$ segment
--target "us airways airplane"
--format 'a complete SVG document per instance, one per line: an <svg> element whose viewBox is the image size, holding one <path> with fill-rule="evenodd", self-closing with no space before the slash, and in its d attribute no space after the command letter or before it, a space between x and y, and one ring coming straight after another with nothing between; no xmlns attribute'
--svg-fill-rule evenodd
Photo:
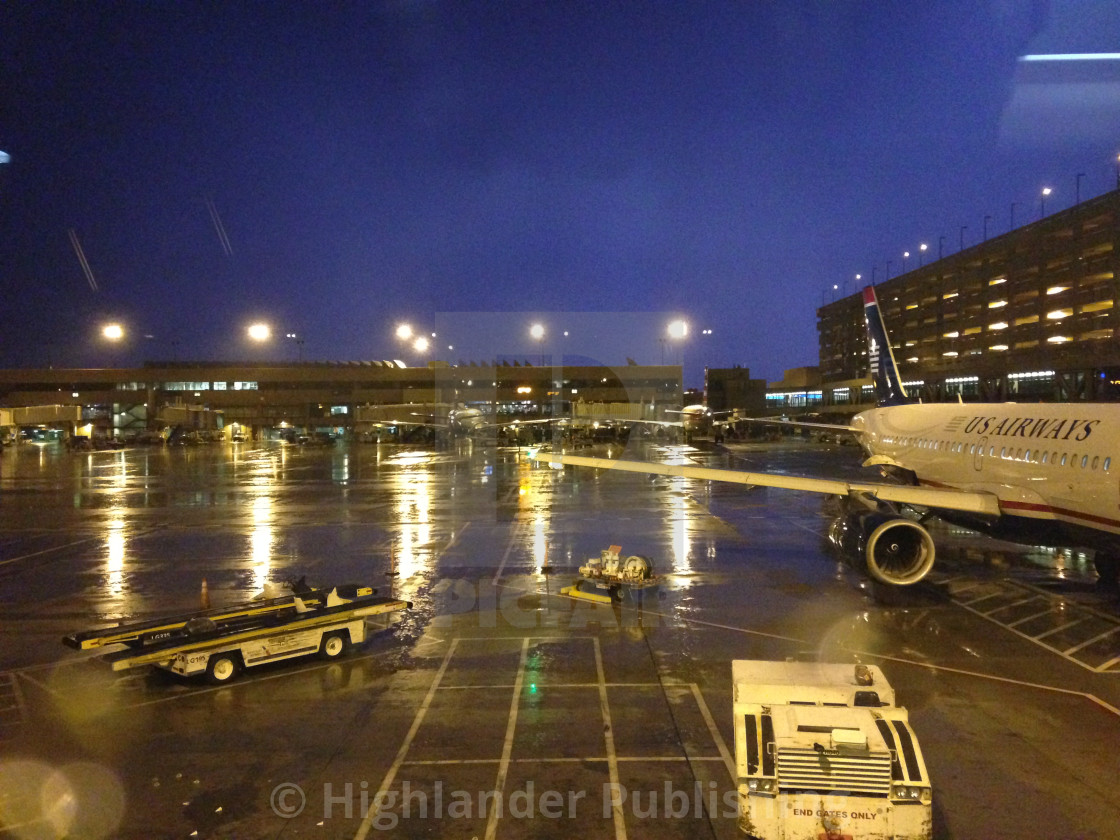
<svg viewBox="0 0 1120 840"><path fill-rule="evenodd" d="M1096 403L1068 404L911 404L901 382L873 287L863 291L871 367L878 407L857 414L844 429L856 435L869 456L863 466L876 467L894 483L846 481L587 457L541 452L536 460L552 464L603 468L834 494L844 499L844 513L833 525L829 538L873 578L890 585L914 584L927 576L935 560L935 543L922 523L900 513L909 508L1010 541L1092 549L1102 586L1115 588L1120 567L1120 404Z"/></svg>

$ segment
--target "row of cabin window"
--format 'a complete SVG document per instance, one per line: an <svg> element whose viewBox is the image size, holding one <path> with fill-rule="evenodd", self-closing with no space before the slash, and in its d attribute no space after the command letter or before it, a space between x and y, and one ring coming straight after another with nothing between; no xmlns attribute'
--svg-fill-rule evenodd
<svg viewBox="0 0 1120 840"><path fill-rule="evenodd" d="M1002 447L998 457L1013 460L1023 460L1035 463L1086 468L1094 470L1101 468L1106 471L1110 471L1111 457L1105 457L1102 462L1099 456L1082 455L1080 459L1074 454L1034 450ZM949 451L955 453L963 453L967 445L963 442L954 442L925 439L904 439L899 442L904 445L910 443L918 448ZM975 455L978 445L974 443L968 445L968 455ZM995 446L990 446L987 455L996 458Z"/></svg>

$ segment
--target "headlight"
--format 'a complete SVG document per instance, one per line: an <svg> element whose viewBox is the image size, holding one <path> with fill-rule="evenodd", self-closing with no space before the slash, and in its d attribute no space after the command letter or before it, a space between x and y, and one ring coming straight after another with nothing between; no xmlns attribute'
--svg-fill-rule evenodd
<svg viewBox="0 0 1120 840"><path fill-rule="evenodd" d="M921 801L924 797L927 788L919 786L903 785L893 785L891 793L891 798L907 801Z"/></svg>
<svg viewBox="0 0 1120 840"><path fill-rule="evenodd" d="M774 779L770 778L753 778L748 780L748 789L752 792L761 792L772 793L776 787L776 783Z"/></svg>

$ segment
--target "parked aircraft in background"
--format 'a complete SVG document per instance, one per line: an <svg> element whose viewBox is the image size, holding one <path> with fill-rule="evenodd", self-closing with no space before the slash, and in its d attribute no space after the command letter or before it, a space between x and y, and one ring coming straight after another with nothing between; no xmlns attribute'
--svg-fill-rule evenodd
<svg viewBox="0 0 1120 840"><path fill-rule="evenodd" d="M849 426L808 425L845 430L857 436L869 456L863 465L877 467L894 482L856 482L586 457L544 452L534 457L541 462L697 478L832 494L844 499L844 512L831 529L831 540L874 578L888 585L916 584L928 574L935 560L935 543L922 522L901 514L906 508L1018 543L1052 545L1093 550L1102 587L1116 588L1120 574L1120 403L1042 404L991 403L911 404L901 382L873 287L863 290L870 362L879 406L855 415Z"/></svg>
<svg viewBox="0 0 1120 840"><path fill-rule="evenodd" d="M549 418L517 419L496 421L479 409L465 406L450 407L445 404L403 404L377 407L379 418L366 421L372 426L384 428L401 427L426 427L466 436L494 432L509 432L524 427L564 422L564 418Z"/></svg>

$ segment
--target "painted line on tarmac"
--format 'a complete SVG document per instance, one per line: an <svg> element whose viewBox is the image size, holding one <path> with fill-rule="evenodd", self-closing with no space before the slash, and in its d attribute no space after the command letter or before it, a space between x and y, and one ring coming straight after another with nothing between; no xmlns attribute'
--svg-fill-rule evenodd
<svg viewBox="0 0 1120 840"><path fill-rule="evenodd" d="M604 737L608 762L608 772L612 791L620 790L617 758L613 734L613 727L608 700L600 640L596 636L592 638L597 672L600 706L604 724ZM613 820L616 840L626 840L625 818L618 797L612 795L611 799Z"/></svg>
<svg viewBox="0 0 1120 840"><path fill-rule="evenodd" d="M530 639L527 635L522 641L519 663L512 696L501 758L496 779L493 788L499 798L503 796L509 768L519 708ZM498 809L491 809L484 836L485 840L494 840L497 831Z"/></svg>
<svg viewBox="0 0 1120 840"><path fill-rule="evenodd" d="M712 737L732 781L736 780L736 768L735 763L725 742L720 733L708 706L701 693L699 687L696 683L690 683L689 686Z"/></svg>
<svg viewBox="0 0 1120 840"><path fill-rule="evenodd" d="M866 651L846 649L851 653L919 667L935 671L939 671L991 681L1006 683L1022 687L1047 691L1088 699L1120 718L1120 709L1090 693L1086 692L1011 678L940 665Z"/></svg>
<svg viewBox="0 0 1120 840"><path fill-rule="evenodd" d="M441 686L439 690L446 691L468 690L472 689L485 690L508 689L513 688L515 684L468 684L464 685ZM583 689L598 688L601 683L551 683L538 681L534 684L539 688L555 689L574 688ZM609 688L659 688L661 683L631 683L604 683ZM562 637L534 637L549 641L567 641Z"/></svg>
<svg viewBox="0 0 1120 840"><path fill-rule="evenodd" d="M453 639L405 738L389 770L386 774L373 801L373 805L368 809L356 834L354 840L363 840L367 836L378 813L378 803L385 801L385 795L392 784L417 733L429 708L458 644L458 639Z"/></svg>
<svg viewBox="0 0 1120 840"><path fill-rule="evenodd" d="M32 677L27 672L13 672L16 676L26 680L48 694L61 701L63 699L63 695L55 689L48 685Z"/></svg>
<svg viewBox="0 0 1120 840"><path fill-rule="evenodd" d="M471 521L467 521L463 526L456 531L453 532L449 540L440 550L439 554L441 555L445 553L457 543L464 532L470 529Z"/></svg>
<svg viewBox="0 0 1120 840"><path fill-rule="evenodd" d="M615 760L620 763L660 762L664 763L697 761L726 763L726 759L723 755L707 756L686 756L682 755L664 756L654 756L616 756ZM540 757L511 759L510 764L552 764L598 762L610 762L607 755L576 757ZM401 766L440 766L500 764L501 758L490 759L437 759L406 761Z"/></svg>
<svg viewBox="0 0 1120 840"><path fill-rule="evenodd" d="M853 649L845 649L852 653L912 665L936 671L940 671L992 681L1007 683L1023 687L1059 693L1088 699L1120 718L1120 709L1090 693L1081 691L1025 681L946 666L878 653ZM755 635L783 640L805 645L811 644L806 640L772 634L691 618L682 618L681 621L690 624L698 624L750 635ZM659 613L650 613L656 615L663 615Z"/></svg>
<svg viewBox="0 0 1120 840"><path fill-rule="evenodd" d="M1120 660L1120 656L1099 666L1094 666L1041 640L1045 637L1074 626L1088 620L1089 615L1080 616L1040 634L1032 635L1023 632L1013 625L1021 622L1006 623L997 618L993 614L1013 604L1004 605L986 612L972 606L980 601L1005 594L1006 590L998 589L994 592L966 602L952 598L953 603L971 613L1007 630L1015 635L1036 645L1090 672L1120 674L1120 671L1109 671L1110 667ZM1015 604L1023 603L1038 597L1045 597L1051 601L1051 607L1042 615L1060 608L1049 595L1043 596L1037 595Z"/></svg>
<svg viewBox="0 0 1120 840"><path fill-rule="evenodd" d="M62 550L68 548L92 542L102 541L103 537L99 536L84 538L84 539L26 554L4 560L0 560L0 565L5 565L13 563Z"/></svg>
<svg viewBox="0 0 1120 840"><path fill-rule="evenodd" d="M0 566L10 564L59 551L68 548L93 542L100 542L104 540L104 535L97 535L79 540L11 558L0 560ZM151 527L140 529L130 535L130 539L137 539L163 529L167 525L156 525Z"/></svg>
<svg viewBox="0 0 1120 840"><path fill-rule="evenodd" d="M651 610L642 609L642 613L671 620L678 620L688 624L697 624L765 638L791 642L801 645L809 645L808 641L803 639L727 625L694 618L674 616ZM569 598L572 596L559 596Z"/></svg>
<svg viewBox="0 0 1120 840"><path fill-rule="evenodd" d="M492 584L497 586L514 546L522 532L528 528L528 522L519 520L514 527L509 539L508 543L500 564L492 580Z"/></svg>

